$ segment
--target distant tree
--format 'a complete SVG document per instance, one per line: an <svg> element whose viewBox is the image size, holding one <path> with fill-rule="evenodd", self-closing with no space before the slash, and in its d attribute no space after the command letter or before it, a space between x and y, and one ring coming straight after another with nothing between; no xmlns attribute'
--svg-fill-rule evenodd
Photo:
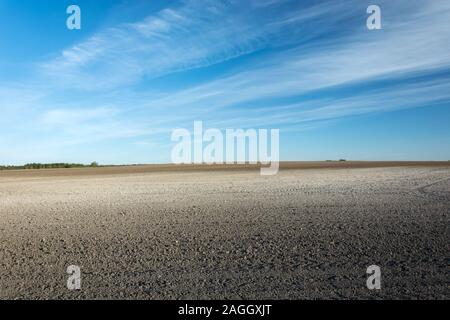
<svg viewBox="0 0 450 320"><path fill-rule="evenodd" d="M92 167L98 167L98 163L94 161L95 162L93 162L89 165Z"/></svg>

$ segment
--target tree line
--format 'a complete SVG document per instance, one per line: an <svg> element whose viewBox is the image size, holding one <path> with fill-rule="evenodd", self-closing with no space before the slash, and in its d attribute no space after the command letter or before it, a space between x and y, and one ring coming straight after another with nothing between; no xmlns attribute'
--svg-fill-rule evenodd
<svg viewBox="0 0 450 320"><path fill-rule="evenodd" d="M7 170L28 169L44 169L65 168L72 168L91 167L95 167L99 166L97 162L92 162L92 163L88 165L84 164L74 163L30 163L23 165L0 165L0 170Z"/></svg>

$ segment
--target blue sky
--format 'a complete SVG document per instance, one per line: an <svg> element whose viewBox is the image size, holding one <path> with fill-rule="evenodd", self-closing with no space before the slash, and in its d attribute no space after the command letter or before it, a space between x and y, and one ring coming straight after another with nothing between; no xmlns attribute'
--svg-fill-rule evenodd
<svg viewBox="0 0 450 320"><path fill-rule="evenodd" d="M30 162L46 162L155 163L170 162L171 132L177 128L192 129L194 120L202 120L205 127L224 128L279 128L281 160L321 160L342 158L360 160L450 160L450 1L364 1L212 0L200 1L28 0L0 0L0 164L20 164ZM71 4L80 5L82 17L82 30L66 29L66 8ZM382 30L366 29L367 7L371 4L380 5L382 12Z"/></svg>

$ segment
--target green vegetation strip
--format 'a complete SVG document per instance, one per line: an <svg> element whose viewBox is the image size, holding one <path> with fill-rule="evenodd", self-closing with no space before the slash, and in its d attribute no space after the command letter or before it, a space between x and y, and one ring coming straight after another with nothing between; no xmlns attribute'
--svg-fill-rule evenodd
<svg viewBox="0 0 450 320"><path fill-rule="evenodd" d="M74 168L91 167L95 167L99 166L97 162L92 162L91 164L87 165L83 164L71 163L31 163L20 166L9 165L5 166L0 166L0 170L8 170L29 169L45 169L66 168Z"/></svg>

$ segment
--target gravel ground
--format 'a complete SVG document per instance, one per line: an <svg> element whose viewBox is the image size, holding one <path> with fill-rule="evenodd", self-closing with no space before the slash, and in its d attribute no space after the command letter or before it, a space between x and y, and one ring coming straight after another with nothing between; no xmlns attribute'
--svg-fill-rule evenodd
<svg viewBox="0 0 450 320"><path fill-rule="evenodd" d="M257 171L210 170L206 172L153 172L98 175L0 176L0 298L5 299L303 299L398 299L450 299L449 268L450 167L395 167L383 168L283 170L276 176L260 176ZM377 264L381 269L381 290L369 290L366 286L366 268ZM81 268L81 290L68 290L66 267L74 264Z"/></svg>

